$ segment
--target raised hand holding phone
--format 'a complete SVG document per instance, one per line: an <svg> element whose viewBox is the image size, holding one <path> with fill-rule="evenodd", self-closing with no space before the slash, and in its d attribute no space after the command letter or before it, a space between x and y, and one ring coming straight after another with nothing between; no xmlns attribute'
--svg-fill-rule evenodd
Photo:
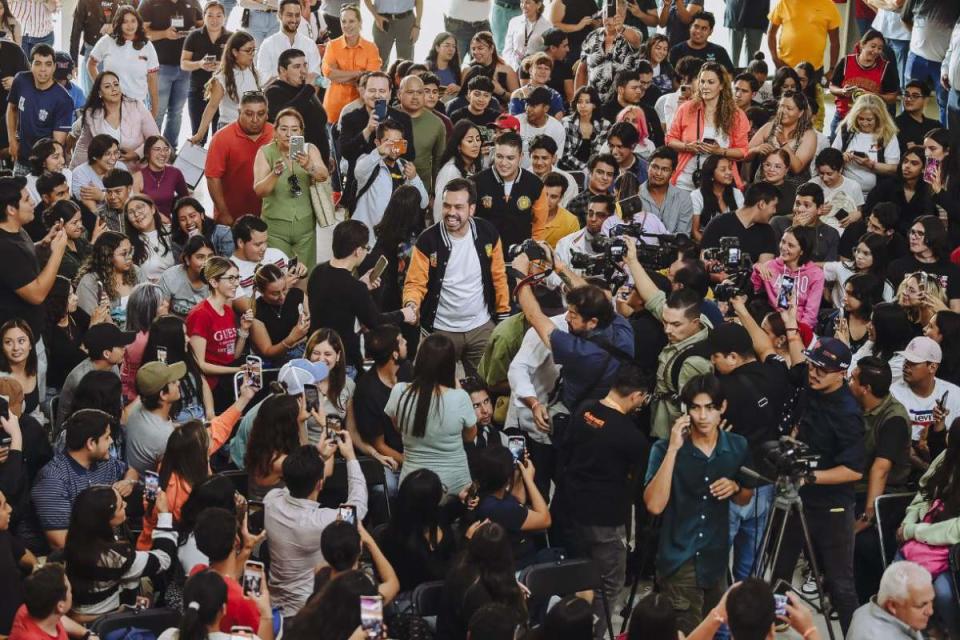
<svg viewBox="0 0 960 640"><path fill-rule="evenodd" d="M671 430L670 438L669 442L668 449L676 451L680 449L689 435L691 419L689 415L685 413L677 418Z"/></svg>

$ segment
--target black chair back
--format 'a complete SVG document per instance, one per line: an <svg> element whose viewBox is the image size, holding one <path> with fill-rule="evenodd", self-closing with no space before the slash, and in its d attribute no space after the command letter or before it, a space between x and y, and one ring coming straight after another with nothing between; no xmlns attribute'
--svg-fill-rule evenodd
<svg viewBox="0 0 960 640"><path fill-rule="evenodd" d="M422 617L438 616L443 606L444 581L433 581L420 584L413 590L412 601L416 614Z"/></svg>
<svg viewBox="0 0 960 640"><path fill-rule="evenodd" d="M892 560L897 551L896 532L904 518L906 510L916 494L909 492L882 495L877 497L874 504L877 530L879 537L882 565L885 569Z"/></svg>
<svg viewBox="0 0 960 640"><path fill-rule="evenodd" d="M584 559L567 559L554 562L543 563L529 566L521 571L519 581L531 591L527 606L531 612L545 611L547 602L551 596L568 596L582 591L593 590L602 601L608 632L613 640L612 617L607 599L603 597L602 580L598 568L592 561Z"/></svg>
<svg viewBox="0 0 960 640"><path fill-rule="evenodd" d="M179 626L181 614L176 610L168 608L146 608L119 611L99 617L89 626L90 631L101 638L105 638L107 634L118 629L127 628L136 628L145 629L158 636L166 629Z"/></svg>
<svg viewBox="0 0 960 640"><path fill-rule="evenodd" d="M235 490L246 498L249 494L249 473L245 470L227 470L219 472L219 475L230 479L234 486Z"/></svg>

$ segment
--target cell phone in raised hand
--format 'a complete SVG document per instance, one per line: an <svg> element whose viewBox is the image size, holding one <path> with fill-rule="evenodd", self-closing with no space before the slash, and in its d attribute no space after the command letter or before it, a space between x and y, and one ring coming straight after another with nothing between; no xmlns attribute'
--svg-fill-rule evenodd
<svg viewBox="0 0 960 640"><path fill-rule="evenodd" d="M248 560L245 564L243 576L243 589L245 594L257 597L261 596L264 576L264 564L258 561Z"/></svg>
<svg viewBox="0 0 960 640"><path fill-rule="evenodd" d="M156 499L159 489L160 482L159 481L159 476L155 471L146 470L144 480L144 497L149 501L153 501Z"/></svg>
<svg viewBox="0 0 960 640"><path fill-rule="evenodd" d="M382 254L377 260L372 270L371 269L370 281L371 283L376 281L382 274L385 270L388 265L388 259Z"/></svg>
<svg viewBox="0 0 960 640"><path fill-rule="evenodd" d="M245 362L247 370L247 378L251 387L257 390L262 389L262 369L263 371L262 360L260 357L253 355L247 355Z"/></svg>
<svg viewBox="0 0 960 640"><path fill-rule="evenodd" d="M786 274L782 276L777 302L778 309L788 309L790 305L790 300L795 288L795 278Z"/></svg>
<svg viewBox="0 0 960 640"><path fill-rule="evenodd" d="M348 523L354 526L357 526L357 521L356 506L349 504L341 504L338 508L338 514L337 519Z"/></svg>
<svg viewBox="0 0 960 640"><path fill-rule="evenodd" d="M361 626L367 638L371 640L378 639L383 636L383 600L382 596L367 596L361 595L360 600Z"/></svg>
<svg viewBox="0 0 960 640"><path fill-rule="evenodd" d="M303 135L290 136L290 158L296 160L299 154L303 153L305 148L305 139Z"/></svg>
<svg viewBox="0 0 960 640"><path fill-rule="evenodd" d="M521 436L512 436L508 438L508 447L512 455L515 463L521 463L524 457L525 451L525 439Z"/></svg>

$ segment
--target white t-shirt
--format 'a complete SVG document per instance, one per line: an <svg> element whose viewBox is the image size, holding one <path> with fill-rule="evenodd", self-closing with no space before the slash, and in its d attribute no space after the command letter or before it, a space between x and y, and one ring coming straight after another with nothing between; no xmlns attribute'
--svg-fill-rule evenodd
<svg viewBox="0 0 960 640"><path fill-rule="evenodd" d="M859 184L864 198L876 184L878 175L853 161L845 163L844 176ZM862 133L858 132L853 135L845 151L850 152L861 152L866 153L869 159L877 162L879 143L873 134ZM884 163L895 165L899 163L900 155L899 143L896 136L892 136L884 150ZM842 150L843 143L841 131L838 129L832 147Z"/></svg>
<svg viewBox="0 0 960 640"><path fill-rule="evenodd" d="M566 133L563 124L555 118L548 115L544 126L540 127L535 127L528 122L526 113L516 116L520 123L520 135L523 141L523 149L522 164L523 168L529 169L531 164L530 161L529 146L531 142L536 136L545 134L551 137L557 144L558 149L557 154L562 156L564 150Z"/></svg>
<svg viewBox="0 0 960 640"><path fill-rule="evenodd" d="M491 0L445 0L443 4L443 12L445 16L467 22L479 22L488 20L492 4ZM464 55L463 51L460 55Z"/></svg>
<svg viewBox="0 0 960 640"><path fill-rule="evenodd" d="M239 258L235 255L230 256L230 260L237 266L240 278L239 287L236 294L236 298L248 297L253 296L254 274L257 267L264 264L273 264L280 268L282 271L286 271L288 259L285 253L278 249L270 247L266 249L263 259L259 262L255 262L249 261Z"/></svg>
<svg viewBox="0 0 960 640"><path fill-rule="evenodd" d="M214 74L213 78L217 80L224 89L224 93L219 105L219 126L222 127L235 121L239 113L239 101L247 91L255 91L261 89L252 68L245 69L234 68L234 77L236 84L237 98L236 102L227 94L225 76L221 73Z"/></svg>
<svg viewBox="0 0 960 640"><path fill-rule="evenodd" d="M881 9L876 12L876 16L871 26L882 33L885 38L899 40L910 40L911 36L911 32L902 19L902 16L900 12L885 10Z"/></svg>
<svg viewBox="0 0 960 640"><path fill-rule="evenodd" d="M835 308L840 309L842 305L846 283L856 272L840 261L824 262L822 266L824 274L825 285L830 285L830 293L832 302ZM883 284L883 289L882 298L884 302L892 302L895 292L890 282L885 280Z"/></svg>
<svg viewBox="0 0 960 640"><path fill-rule="evenodd" d="M915 15L910 40L910 52L936 63L942 62L949 45L952 30L950 25L944 25L939 22L930 20L926 15Z"/></svg>
<svg viewBox="0 0 960 640"><path fill-rule="evenodd" d="M153 43L148 41L140 50L135 49L132 42L126 41L123 46L118 46L112 35L105 35L99 39L90 53L90 57L102 63L104 71L112 71L119 77L121 89L124 95L130 98L142 101L146 101L148 94L148 85L147 80L149 72L156 72L159 68L159 63Z"/></svg>
<svg viewBox="0 0 960 640"><path fill-rule="evenodd" d="M260 46L257 55L256 68L264 86L270 78L277 76L279 58L284 51L292 48L301 50L306 54L307 70L311 73L319 74L321 62L316 44L309 38L298 33L294 36L292 45L288 36L281 31L266 38Z"/></svg>
<svg viewBox="0 0 960 640"><path fill-rule="evenodd" d="M690 194L693 215L701 215L704 203L703 196L700 189L694 189ZM742 192L738 189L734 187L734 196L736 205L736 209L742 207L744 199ZM704 225L701 221L701 229Z"/></svg>
<svg viewBox="0 0 960 640"><path fill-rule="evenodd" d="M678 179L676 186L687 191L693 191L696 187L693 181L693 175L699 165L702 169L703 162L704 164L709 157L709 155L704 154L700 156L699 164L696 157L691 158L684 168ZM722 133L713 126L706 126L705 124L700 140L711 138L715 140L719 146L725 148L729 147L730 140L728 135Z"/></svg>
<svg viewBox="0 0 960 640"><path fill-rule="evenodd" d="M830 215L820 217L822 222L832 227L842 234L843 228L835 216L836 212L842 209L852 213L854 208L859 209L864 205L864 196L859 184L848 178L841 176L841 182L837 187L831 188L825 185L819 176L809 181L821 187L824 193L824 202L832 205Z"/></svg>
<svg viewBox="0 0 960 640"><path fill-rule="evenodd" d="M145 261L139 265L145 277L151 282L158 282L163 272L175 264L175 260L172 246L165 251L163 246L160 241L158 232L155 230L141 234L147 251L147 257Z"/></svg>
<svg viewBox="0 0 960 640"><path fill-rule="evenodd" d="M471 232L460 238L450 237L451 251L444 274L434 326L440 330L462 333L479 327L491 319L484 299L481 266Z"/></svg>
<svg viewBox="0 0 960 640"><path fill-rule="evenodd" d="M934 391L929 397L923 398L916 395L904 381L898 381L891 385L890 391L894 398L904 405L911 419L912 437L914 441L919 440L924 431L933 425L933 411L935 403L942 398L945 392L949 391L945 404L949 412L946 419L946 424L948 428L955 417L960 416L960 387L935 377Z"/></svg>

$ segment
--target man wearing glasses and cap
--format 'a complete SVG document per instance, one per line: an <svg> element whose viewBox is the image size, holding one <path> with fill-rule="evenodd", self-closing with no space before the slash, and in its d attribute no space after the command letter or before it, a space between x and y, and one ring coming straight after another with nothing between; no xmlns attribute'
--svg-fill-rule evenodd
<svg viewBox="0 0 960 640"><path fill-rule="evenodd" d="M817 468L803 481L800 491L806 521L832 605L838 612L842 631L846 633L858 604L853 571L855 504L854 484L862 478L865 464L865 431L862 411L846 383L846 373L852 359L849 346L834 338L822 338L804 353L796 319L796 308L792 305L785 318L791 357L795 367L805 368L807 381L801 395L800 418L796 427L796 439L808 446L812 455L820 456ZM787 528L772 579L791 580L803 542L802 529L797 522L789 522Z"/></svg>

